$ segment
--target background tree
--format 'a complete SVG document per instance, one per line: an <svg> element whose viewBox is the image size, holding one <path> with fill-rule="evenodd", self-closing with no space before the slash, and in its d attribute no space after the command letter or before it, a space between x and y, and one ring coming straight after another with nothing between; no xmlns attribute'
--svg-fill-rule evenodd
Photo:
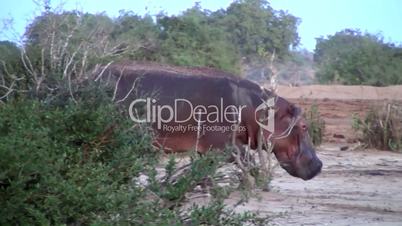
<svg viewBox="0 0 402 226"><path fill-rule="evenodd" d="M318 38L314 55L314 60L317 64L318 70L316 74L318 80L323 83L333 82L350 85L357 85L362 84L380 86L402 83L402 48L393 44L385 43L380 35L375 35L367 33L362 33L357 30L347 29L326 38Z"/></svg>
<svg viewBox="0 0 402 226"><path fill-rule="evenodd" d="M131 11L127 11L121 10L119 16L114 21L114 25L113 31L111 34L110 39L117 43L117 42L121 42L121 47L126 47L131 45L135 45L131 50L120 57L133 60L142 60L157 61L161 58L158 56L159 48L159 34L160 32L158 26L154 23L153 19L150 15L140 16Z"/></svg>
<svg viewBox="0 0 402 226"><path fill-rule="evenodd" d="M228 40L225 31L219 27L214 26L210 18L210 12L202 9L197 5L178 16L169 17L164 15L160 15L157 22L161 32L160 37L162 61L178 65L199 66L206 66L219 68L231 72L238 72L239 68L240 58L236 50L236 46Z"/></svg>
<svg viewBox="0 0 402 226"><path fill-rule="evenodd" d="M71 12L45 12L40 16L35 18L31 24L26 29L24 43L22 49L22 59L26 72L26 77L32 81L35 93L43 92L45 93L50 90L54 90L66 85L71 86L71 82L77 80L83 80L94 58L98 58L104 55L108 46L106 38L111 31L111 27L103 26L104 22L110 20L108 17L100 15L84 14L75 10Z"/></svg>
<svg viewBox="0 0 402 226"><path fill-rule="evenodd" d="M291 48L297 46L299 42L299 37L297 31L297 27L299 19L283 11L277 11L272 8L266 0L239 0L232 3L226 10L222 10L212 13L215 23L227 32L232 43L236 46L243 57L251 58L259 55L261 49L271 53L275 51L278 58L283 58L288 55Z"/></svg>
<svg viewBox="0 0 402 226"><path fill-rule="evenodd" d="M141 16L129 11L121 11L119 16L113 19L104 14L92 14L75 11L63 11L59 9L52 10L46 0L43 5L44 11L27 26L21 46L21 60L24 70L23 77L35 93L44 93L64 86L73 92L74 84L84 79L93 68L101 64L105 65L113 61L118 61L122 59L154 61L176 65L213 67L238 74L249 74L249 68L262 68L266 67L266 58L260 54L276 52L277 59L284 61L291 55L291 49L297 45L299 38L297 32L298 19L293 16L282 11L276 11L264 0L241 0L233 2L227 9L212 12L201 8L199 4L176 16L169 16L162 13L156 17L156 21L149 15Z"/></svg>

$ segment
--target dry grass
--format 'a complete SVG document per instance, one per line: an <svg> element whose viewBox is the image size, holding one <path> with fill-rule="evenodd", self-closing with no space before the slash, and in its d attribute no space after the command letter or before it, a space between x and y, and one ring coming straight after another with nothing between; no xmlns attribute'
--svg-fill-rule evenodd
<svg viewBox="0 0 402 226"><path fill-rule="evenodd" d="M401 151L402 147L402 106L392 103L387 103L381 108L374 108L365 115L362 119L356 116L354 118L353 123L353 127L356 131L360 133L361 140L369 147L385 150Z"/></svg>
<svg viewBox="0 0 402 226"><path fill-rule="evenodd" d="M322 143L324 134L325 124L324 120L321 117L318 108L316 104L312 104L310 108L305 114L305 117L307 121L309 126L308 125L309 134L311 138L314 145L319 145Z"/></svg>

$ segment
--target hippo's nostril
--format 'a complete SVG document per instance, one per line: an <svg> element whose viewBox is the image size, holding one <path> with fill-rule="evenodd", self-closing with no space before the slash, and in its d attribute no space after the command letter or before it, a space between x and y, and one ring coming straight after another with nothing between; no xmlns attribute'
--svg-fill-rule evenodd
<svg viewBox="0 0 402 226"><path fill-rule="evenodd" d="M314 167L313 167L311 172L315 175L319 174L321 171L323 164L320 160L316 160L318 161L314 161Z"/></svg>
<svg viewBox="0 0 402 226"><path fill-rule="evenodd" d="M322 162L318 159L314 161L314 165L313 169L320 170L321 170L322 166L323 166Z"/></svg>
<svg viewBox="0 0 402 226"><path fill-rule="evenodd" d="M317 175L321 172L321 170L323 163L318 159L313 159L309 162L309 166L304 172L304 174L300 177L305 180L309 180L316 176Z"/></svg>
<svg viewBox="0 0 402 226"><path fill-rule="evenodd" d="M310 169L314 170L317 169L321 169L323 164L322 163L319 159L312 159L309 163Z"/></svg>
<svg viewBox="0 0 402 226"><path fill-rule="evenodd" d="M323 165L322 161L318 160L318 162L317 166L318 164L317 168L321 169Z"/></svg>

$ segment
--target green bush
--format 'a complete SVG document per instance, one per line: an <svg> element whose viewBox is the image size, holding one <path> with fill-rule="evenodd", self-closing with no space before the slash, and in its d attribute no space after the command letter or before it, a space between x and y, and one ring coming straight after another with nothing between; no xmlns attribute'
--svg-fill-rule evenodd
<svg viewBox="0 0 402 226"><path fill-rule="evenodd" d="M306 118L308 125L308 131L314 145L319 145L322 143L324 134L325 124L324 120L321 118L316 104L312 104L310 108L305 114L305 118Z"/></svg>
<svg viewBox="0 0 402 226"><path fill-rule="evenodd" d="M217 196L206 207L195 206L184 214L180 208L186 193L206 177L214 174L219 160L215 155L208 155L194 159L189 171L173 182L159 183L155 178L155 165L158 159L157 152L151 147L151 134L138 126L134 126L116 107L106 102L93 101L94 96L86 99L76 98L80 101L76 104L68 100L65 105L61 104L63 98L55 98L46 102L33 100L16 100L0 106L0 225L174 225L198 225L197 221L218 225L241 225L246 222L253 222L258 219L252 214L236 214L225 207L222 203L222 199ZM133 182L141 173L149 176L150 186L144 186Z"/></svg>
<svg viewBox="0 0 402 226"><path fill-rule="evenodd" d="M353 127L360 135L363 142L369 147L385 150L389 150L400 151L402 148L402 107L395 104L386 104L383 109L371 109L362 119L356 115L353 118Z"/></svg>
<svg viewBox="0 0 402 226"><path fill-rule="evenodd" d="M149 162L155 153L149 144L150 136L137 129L128 129L130 124L114 110L112 105L100 106L93 108L84 104L75 105L70 104L62 108L58 107L47 107L36 101L22 101L10 103L1 107L0 116L0 181L1 185L0 194L0 225L55 224L88 224L97 219L110 219L112 212L117 214L119 210L140 198L142 193L137 188L128 186L128 182L142 170L145 162Z"/></svg>
<svg viewBox="0 0 402 226"><path fill-rule="evenodd" d="M205 207L193 206L189 219L192 225L212 225L216 226L237 225L241 226L246 224L249 225L268 225L268 219L259 217L256 213L245 212L241 214L236 214L233 210L229 210L225 209L226 207L223 202L219 201L215 201Z"/></svg>
<svg viewBox="0 0 402 226"><path fill-rule="evenodd" d="M172 201L177 204L184 199L185 194L191 190L200 182L204 179L214 175L218 166L221 162L222 158L211 152L198 158L192 158L191 163L189 170L176 180L169 183L165 183L163 187L157 185L153 187L156 188L155 191L160 197L166 200ZM168 168L172 166L168 164L166 169L169 173ZM168 174L167 182L170 179Z"/></svg>

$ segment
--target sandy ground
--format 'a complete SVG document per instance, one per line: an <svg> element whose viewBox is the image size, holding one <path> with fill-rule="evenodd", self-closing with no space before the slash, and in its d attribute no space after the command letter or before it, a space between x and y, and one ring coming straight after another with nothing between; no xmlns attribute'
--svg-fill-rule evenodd
<svg viewBox="0 0 402 226"><path fill-rule="evenodd" d="M257 192L257 198L251 198L247 203L236 206L235 210L241 212L246 210L258 211L263 215L272 217L272 225L394 225L402 225L402 154L396 153L371 150L351 151L340 151L339 145L327 144L319 149L318 154L324 163L323 171L320 175L309 181L304 181L290 176L283 170L279 168L275 171L275 176L272 182L272 192ZM226 202L233 207L240 199L240 193L233 193Z"/></svg>

